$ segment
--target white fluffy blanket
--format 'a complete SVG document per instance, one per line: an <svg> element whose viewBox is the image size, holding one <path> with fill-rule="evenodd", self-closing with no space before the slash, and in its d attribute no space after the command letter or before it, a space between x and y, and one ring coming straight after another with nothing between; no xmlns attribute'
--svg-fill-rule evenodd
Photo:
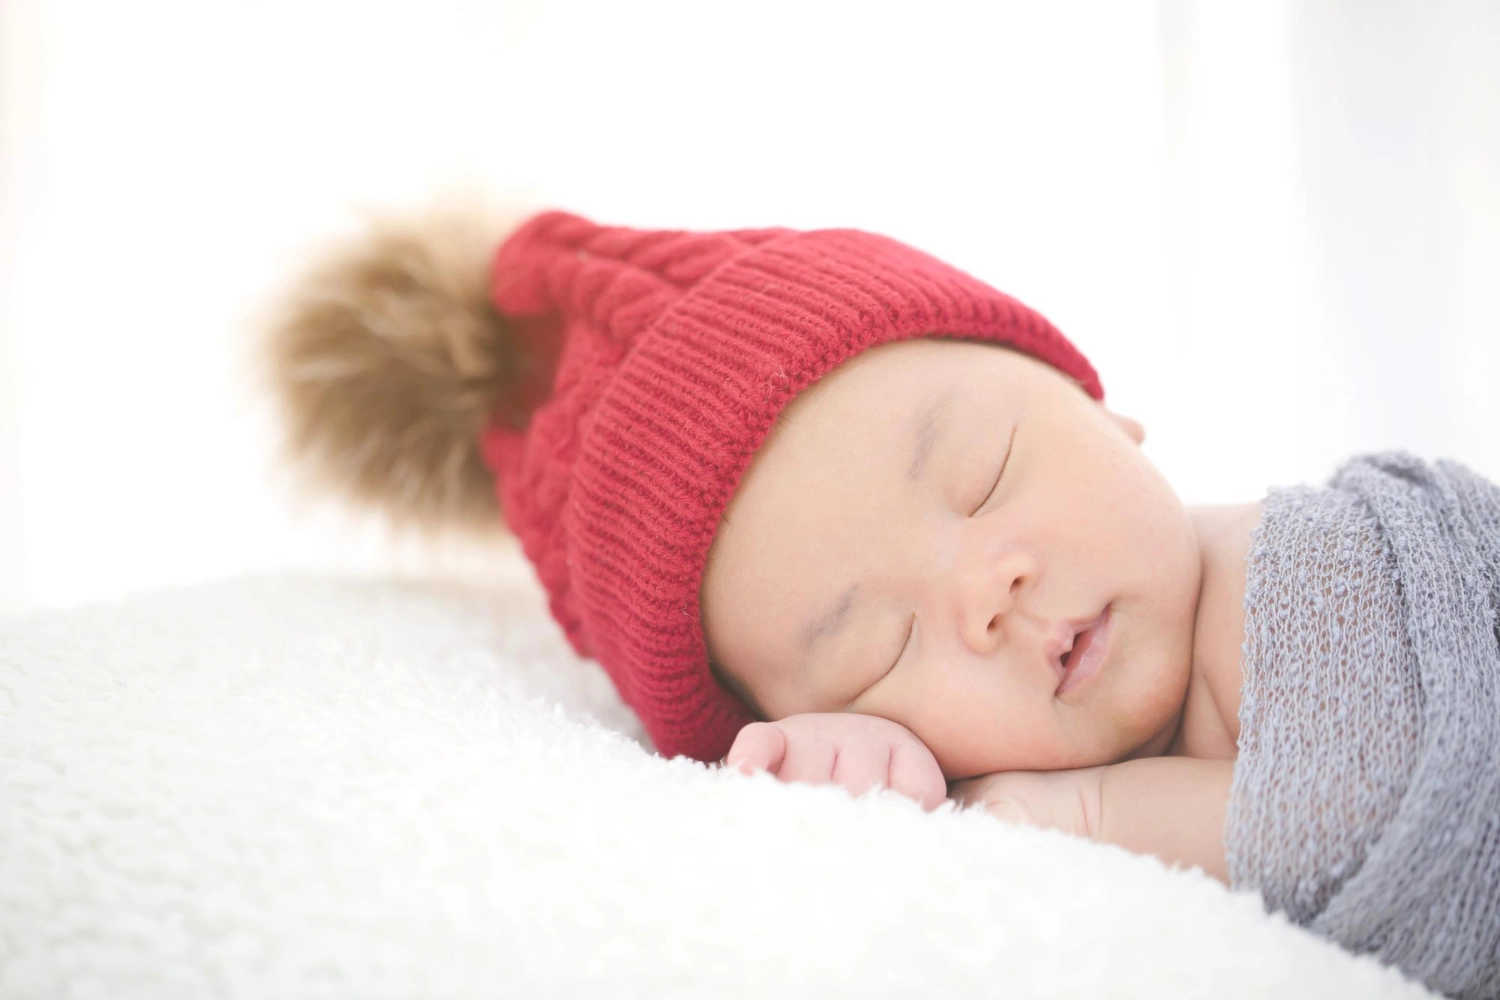
<svg viewBox="0 0 1500 1000"><path fill-rule="evenodd" d="M529 580L521 573L494 588L266 577L172 591L0 623L0 998L410 997L1426 997L1393 971L1341 952L1201 875L1049 832L1007 826L977 811L927 813L884 792L856 801L837 789L788 786L652 756L600 670L571 656Z"/></svg>

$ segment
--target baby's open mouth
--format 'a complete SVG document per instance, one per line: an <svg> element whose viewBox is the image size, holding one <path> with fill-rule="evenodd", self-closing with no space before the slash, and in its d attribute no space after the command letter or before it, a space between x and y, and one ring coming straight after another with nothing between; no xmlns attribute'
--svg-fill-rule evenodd
<svg viewBox="0 0 1500 1000"><path fill-rule="evenodd" d="M1070 648L1065 651L1061 659L1062 675L1055 693L1059 696L1075 689L1097 673L1108 651L1110 634L1111 610L1107 605L1103 612L1074 636Z"/></svg>

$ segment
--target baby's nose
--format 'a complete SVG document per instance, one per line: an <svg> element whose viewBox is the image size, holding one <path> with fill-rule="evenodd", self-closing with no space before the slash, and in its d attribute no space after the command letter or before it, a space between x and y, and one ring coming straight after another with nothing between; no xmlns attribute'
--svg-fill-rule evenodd
<svg viewBox="0 0 1500 1000"><path fill-rule="evenodd" d="M961 631L967 645L977 653L991 653L1004 634L1006 618L1012 615L1018 594L1035 573L1035 560L1021 549L1011 548L1003 552L976 552L960 567L956 598Z"/></svg>

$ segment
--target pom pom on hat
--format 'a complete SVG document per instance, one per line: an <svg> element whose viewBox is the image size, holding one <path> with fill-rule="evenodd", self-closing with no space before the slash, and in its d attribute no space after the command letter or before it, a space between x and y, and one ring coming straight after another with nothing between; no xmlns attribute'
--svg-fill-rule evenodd
<svg viewBox="0 0 1500 1000"><path fill-rule="evenodd" d="M369 233L334 247L289 289L262 345L263 374L277 399L284 419L285 449L309 480L362 506L377 508L399 525L431 532L453 527L491 533L502 528L493 479L480 454L479 437L496 413L517 402L531 356L523 354L510 323L495 310L490 298L490 265L497 237L509 227L497 215L468 208L435 209L426 215L376 221Z"/></svg>

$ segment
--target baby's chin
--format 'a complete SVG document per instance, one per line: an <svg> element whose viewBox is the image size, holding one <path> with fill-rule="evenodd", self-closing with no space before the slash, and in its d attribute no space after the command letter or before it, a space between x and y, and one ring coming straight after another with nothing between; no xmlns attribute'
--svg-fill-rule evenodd
<svg viewBox="0 0 1500 1000"><path fill-rule="evenodd" d="M1175 736L1185 705L1192 668L1193 631L1191 614L1176 623L1136 622L1127 605L1118 611L1119 643L1094 679L1088 702L1077 706L1081 711L1069 714L1067 721L1071 767L1087 767L1164 754ZM1162 628L1173 623L1177 628Z"/></svg>
<svg viewBox="0 0 1500 1000"><path fill-rule="evenodd" d="M1114 763L1126 758L1117 750L1105 743L1064 737L1045 749L1019 751L1013 746L973 747L970 752L946 758L939 753L938 762L949 781L1007 771L1049 771L1078 769Z"/></svg>
<svg viewBox="0 0 1500 1000"><path fill-rule="evenodd" d="M1174 740L1185 700L1187 668L1179 670L1163 669L1159 658L1154 670L1119 671L1130 675L1129 682L1099 683L1087 700L1070 705L1054 700L1055 711L1048 720L1050 731L1032 734L1031 748L1018 748L1013 740L989 740L937 755L940 767L950 780L1006 771L1045 771L1079 769L1107 765L1139 757L1164 756Z"/></svg>

